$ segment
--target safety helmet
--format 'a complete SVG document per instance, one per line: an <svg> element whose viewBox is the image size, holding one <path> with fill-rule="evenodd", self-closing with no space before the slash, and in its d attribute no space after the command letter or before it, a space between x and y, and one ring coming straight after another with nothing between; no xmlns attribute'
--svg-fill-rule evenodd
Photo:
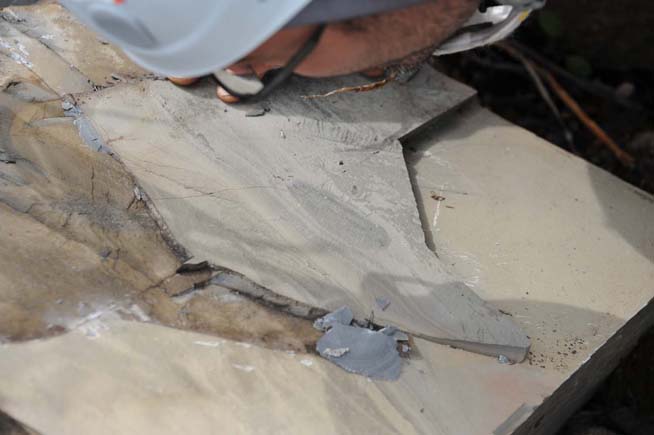
<svg viewBox="0 0 654 435"><path fill-rule="evenodd" d="M235 62L256 48L283 27L307 24L328 23L378 13L422 3L428 0L195 0L188 2L177 0L60 0L63 4L85 24L111 42L119 46L137 63L147 69L164 75L184 77L199 76L214 72ZM492 27L501 27L503 35L513 29L517 20L525 14L516 15L524 3L539 3L539 0L506 0L502 3L512 3L503 12L510 22L496 23L501 14L492 15ZM482 44L489 39L488 33L481 39L474 37L474 33L465 33L448 43L446 52L461 51ZM493 33L487 28L484 32Z"/></svg>

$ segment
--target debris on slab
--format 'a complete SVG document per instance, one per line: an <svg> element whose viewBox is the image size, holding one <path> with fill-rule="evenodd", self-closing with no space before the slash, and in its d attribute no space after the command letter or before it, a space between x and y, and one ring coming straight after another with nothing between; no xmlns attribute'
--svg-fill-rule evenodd
<svg viewBox="0 0 654 435"><path fill-rule="evenodd" d="M384 311L390 306L391 302L388 298L380 297L376 297L375 300L377 306L383 311Z"/></svg>
<svg viewBox="0 0 654 435"><path fill-rule="evenodd" d="M388 326L378 331L386 335L393 337L395 341L401 341L408 342L409 340L409 336L395 327L391 326Z"/></svg>
<svg viewBox="0 0 654 435"><path fill-rule="evenodd" d="M144 195L143 197L143 192L140 190L138 186L135 186L133 190L134 195L134 199L137 201L143 201Z"/></svg>
<svg viewBox="0 0 654 435"><path fill-rule="evenodd" d="M246 117L260 117L265 115L268 111L269 110L263 107L257 107L246 111L245 116Z"/></svg>
<svg viewBox="0 0 654 435"><path fill-rule="evenodd" d="M16 158L12 156L8 153L2 149L0 149L0 162L8 164L15 164L16 162Z"/></svg>
<svg viewBox="0 0 654 435"><path fill-rule="evenodd" d="M103 247L98 253L101 258L106 259L111 255L113 251L111 248L107 247Z"/></svg>
<svg viewBox="0 0 654 435"><path fill-rule="evenodd" d="M498 358L498 362L501 364L512 365L516 363L507 357L508 356L503 355L499 355Z"/></svg>
<svg viewBox="0 0 654 435"><path fill-rule="evenodd" d="M198 263L192 263L188 262L181 265L176 271L176 273L181 274L196 272L205 270L210 269L209 263L206 261L202 261Z"/></svg>

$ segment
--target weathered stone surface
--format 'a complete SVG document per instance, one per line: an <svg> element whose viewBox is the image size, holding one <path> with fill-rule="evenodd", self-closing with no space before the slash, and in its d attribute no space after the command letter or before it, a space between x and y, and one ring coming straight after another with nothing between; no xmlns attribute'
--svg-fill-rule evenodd
<svg viewBox="0 0 654 435"><path fill-rule="evenodd" d="M204 261L242 273L256 283L292 299L328 310L348 304L360 320L373 314L376 322L391 324L425 338L492 355L505 354L515 361L523 359L530 343L513 322L477 297L468 287L446 272L426 245L400 145L397 139L413 132L468 96L434 71L425 70L406 85L394 83L372 93L338 95L330 99L304 100L301 96L321 93L328 88L339 88L354 78L340 78L317 82L298 79L265 102L270 111L265 117L243 117L249 106L226 107L211 97L210 85L188 91L164 82L146 82L84 95L79 100L80 106L143 186L174 236L197 261ZM375 300L381 297L391 302L386 310L378 309Z"/></svg>

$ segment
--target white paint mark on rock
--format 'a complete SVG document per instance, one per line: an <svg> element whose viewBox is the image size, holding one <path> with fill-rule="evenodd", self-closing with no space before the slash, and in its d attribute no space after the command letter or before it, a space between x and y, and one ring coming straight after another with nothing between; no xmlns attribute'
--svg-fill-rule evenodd
<svg viewBox="0 0 654 435"><path fill-rule="evenodd" d="M30 55L25 46L21 43L16 43L16 46L17 48L23 55L28 56Z"/></svg>
<svg viewBox="0 0 654 435"><path fill-rule="evenodd" d="M303 359L299 362L303 365L307 367L309 367L313 366L313 361L309 359Z"/></svg>
<svg viewBox="0 0 654 435"><path fill-rule="evenodd" d="M212 347L214 348L218 347L222 345L222 342L216 341L194 341L193 343L197 345L208 347Z"/></svg>
<svg viewBox="0 0 654 435"><path fill-rule="evenodd" d="M255 369L254 367L249 365L245 365L233 364L233 367L237 369L248 373L254 371Z"/></svg>
<svg viewBox="0 0 654 435"><path fill-rule="evenodd" d="M19 43L15 46L6 40L0 38L0 46L6 50L9 57L16 62L27 67L31 69L34 65L28 60L29 53L24 46L24 45Z"/></svg>
<svg viewBox="0 0 654 435"><path fill-rule="evenodd" d="M141 307L136 304L133 304L129 307L128 311L133 315L140 321L144 322L148 322L151 320L147 314L141 309Z"/></svg>
<svg viewBox="0 0 654 435"><path fill-rule="evenodd" d="M440 216L441 210L441 205L442 201L437 201L434 215L432 225L432 229L433 227L436 231L440 231L437 227L438 223L438 220ZM439 196L442 196L444 190L445 190L446 186L445 184L441 186Z"/></svg>

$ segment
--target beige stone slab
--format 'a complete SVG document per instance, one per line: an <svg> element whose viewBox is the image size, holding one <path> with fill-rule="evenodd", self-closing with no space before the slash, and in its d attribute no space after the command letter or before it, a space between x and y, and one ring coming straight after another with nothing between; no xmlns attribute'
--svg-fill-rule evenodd
<svg viewBox="0 0 654 435"><path fill-rule="evenodd" d="M421 208L421 217L431 245L454 273L460 276L483 297L513 316L533 340L528 364L541 371L561 373L568 380L522 429L527 433L552 433L583 401L616 364L654 320L650 302L654 296L654 201L651 196L596 167L559 149L487 111L473 105L442 120L420 138L408 144L414 151L407 151L406 156ZM541 416L543 423L535 430L534 425Z"/></svg>
<svg viewBox="0 0 654 435"><path fill-rule="evenodd" d="M405 367L399 383L372 383L343 371L318 358L296 354L296 366L288 365L287 353L228 343L229 351L219 358L213 352L222 340L161 327L102 319L89 330L101 332L98 337L84 335L88 328L50 340L0 346L0 373L12 373L0 378L0 404L9 414L45 433L70 433L94 431L113 433L174 433L180 426L209 434L217 427L228 432L257 433L263 420L275 428L282 420L287 433L347 433L351 428L368 433L491 433L514 415L514 428L527 419L526 433L552 433L591 388L610 370L621 343L632 342L643 321L617 342L602 345L586 323L615 323L611 316L570 303L553 301L558 282L569 278L569 272L546 274L541 288L530 287L529 294L506 295L507 283L487 286L487 297L506 309L514 309L510 298L519 299L533 314L533 319L514 314L536 341L530 365L504 366L495 361L421 340L416 341L417 356ZM465 179L483 192L466 204L484 203L476 214L490 217L506 206L518 213L520 201L499 200L497 196L511 185L516 189L506 195L525 201L533 196L559 200L567 195L556 190L546 197L540 183L534 183L530 194L517 195L516 166L503 167L505 156L494 159L500 145L520 152L520 163L531 168L530 174L546 179L539 167L575 180L571 194L599 206L589 173L599 171L486 112L474 110L448 118L423 138L425 142L409 144L420 148L420 162L410 157L411 166L417 167L426 205L433 189L442 186L430 176L444 170L448 180ZM485 264L474 260L496 246L496 241L484 243L468 235L471 226L460 225L462 216L440 214L436 242L441 258L455 258L454 270L475 286L474 266L484 271L479 283L491 276L505 276L507 270L534 286L530 273L540 273L540 264L521 261L521 257L504 265L485 257ZM601 171L602 191L617 189L608 199L626 210L638 210L632 219L647 218L653 206L642 194ZM639 254L624 259L641 265L641 270L630 278L634 296L648 301L647 285L651 282L646 261L638 263ZM540 251L541 262L549 264L565 252L566 245L559 241ZM441 193L443 213L459 210L464 203L453 203L455 187ZM580 221L596 220L591 230L601 235L613 234L604 218L589 217ZM523 223L535 233L549 228L550 215ZM576 335L585 342L570 342L578 353L559 356L556 352L569 350L565 340ZM581 286L561 298L602 290L597 283L595 288ZM551 336L560 338L561 348L540 345ZM390 426L380 427L379 413L392 416ZM446 241L454 244L455 236L467 250L457 253ZM605 262L596 268L591 261L587 273L604 273ZM477 223L481 228L503 220L482 219ZM256 356L247 359L242 352L254 349ZM492 185L504 179L503 189L493 190ZM317 375L297 371L313 368L320 371ZM489 170L503 168L505 174L495 176ZM245 374L257 376L257 382L248 383ZM516 253L526 250L519 237ZM312 360L312 367L308 368L300 361ZM649 229L647 225L632 224L634 228ZM255 368L250 372L242 371L247 365ZM270 401L284 406L270 408ZM106 403L125 404L109 408ZM491 169L477 162L490 162ZM557 316L557 323L546 323ZM547 332L554 325L558 332ZM541 369L540 353L545 363Z"/></svg>
<svg viewBox="0 0 654 435"><path fill-rule="evenodd" d="M253 148L249 166L236 154L226 168L209 169L207 174L224 173L223 179L201 181L211 188L236 183L221 195L240 195L251 210L235 210L234 206L209 204L203 211L208 220L196 214L207 236L198 241L196 232L173 231L173 238L195 243L192 250L217 264L246 274L287 296L328 309L352 303L360 319L375 311L375 297L396 298L389 309L377 314L377 321L390 322L416 334L488 354L505 354L515 360L523 360L529 342L508 318L483 302L463 284L442 274L438 262L425 248L397 139L472 95L471 90L439 75L422 71L408 86L391 85L383 90L353 99L303 100L298 96L318 93L352 83L353 77L324 82L322 88L314 82L300 82L287 99L282 92L271 104L277 104L277 111L258 126L264 134L248 138L260 147L270 141L270 132L279 132L275 142L291 147L271 148L266 160ZM57 5L41 4L33 7L8 9L3 16L7 55L39 75L41 80L60 94L95 89L98 77L116 68L130 68L128 62L116 62L117 51L94 38ZM168 84L148 82L142 89L156 88L150 99L177 122L168 138L174 138L180 127L200 149L187 155L206 164L206 148L211 148L199 124L196 131L189 130L188 112L180 118L175 101L167 102L157 94L174 89ZM301 134L287 140L285 130L294 135L293 127L302 132L306 141L327 142L321 158L353 158L353 163L369 170L355 177L341 175L349 171L343 168L328 168L311 153L292 157L292 164L305 176L293 181L284 152L304 151ZM182 202L214 201L214 194L192 189L192 198L157 197L153 199L159 208L171 203L175 213L162 212L170 225L190 223L183 213L190 209ZM203 110L216 114L216 103L187 98L182 110L205 104ZM253 127L243 122L242 113L232 117L232 137L239 127L245 132ZM210 238L215 236L216 214L231 217L218 219L222 227L218 245ZM109 125L96 125L105 135L120 124L111 121ZM126 138L121 134L105 138L119 147ZM217 139L226 132L219 128L206 134ZM279 186L284 193L281 203L274 190ZM253 233L257 243L242 244ZM178 169L174 162L158 172ZM370 194L380 202L369 208ZM270 226L270 220L289 221ZM396 107L399 101L410 102L404 107ZM175 175L163 175L175 184ZM131 101L125 107L139 107ZM223 147L235 144L221 141ZM330 163L343 166L343 160ZM175 147L176 139L167 143ZM134 112L134 120L142 115ZM323 232L332 233L325 239Z"/></svg>
<svg viewBox="0 0 654 435"><path fill-rule="evenodd" d="M19 99L25 101L45 101L58 99L57 93L50 88L35 74L25 66L17 62L5 53L0 54L0 88L5 94L14 96Z"/></svg>
<svg viewBox="0 0 654 435"><path fill-rule="evenodd" d="M13 61L28 68L60 96L70 93L76 93L90 91L93 87L89 80L73 66L62 58L40 41L28 36L17 29L15 25L4 19L0 19L0 52Z"/></svg>
<svg viewBox="0 0 654 435"><path fill-rule="evenodd" d="M430 242L449 269L484 297L512 315L535 341L529 364L502 366L492 360L417 339L415 355L398 383L370 384L317 358L297 355L300 363L289 367L286 353L228 342L229 351L219 359L214 353L203 354L195 349L214 350L220 339L157 326L101 318L73 333L50 340L0 346L0 408L44 433L137 433L216 432L261 432L262 422L300 433L385 432L460 434L492 433L496 428L519 429L519 433L553 433L618 361L642 331L652 324L652 233L652 198L485 111L471 110L446 118L418 142L408 143L420 151L407 157L413 174L417 173L419 210L426 230L436 223ZM0 228L17 228L48 238L51 230L34 222L20 223L28 216L16 217L16 210L3 207ZM90 256L73 257L76 245L61 238L50 238L72 252L62 256L86 265ZM63 273L47 256L38 271ZM306 376L303 360L311 360L321 374ZM20 251L2 241L0 251L7 258ZM338 135L327 136L342 141L352 136L346 124ZM255 349L256 357L243 359L241 349ZM257 382L248 382L244 374L256 374ZM34 252L44 244L35 236ZM42 282L34 273L30 284ZM21 262L27 273L34 269Z"/></svg>
<svg viewBox="0 0 654 435"><path fill-rule="evenodd" d="M79 331L44 341L0 346L0 373L11 373L11 376L0 376L0 403L6 412L44 434L92 433L96 434L257 433L303 434L418 433L432 434L489 433L526 401L531 405L538 404L555 381L545 374L533 373L531 367L501 365L487 358L420 340L415 343L421 354L404 365L402 378L396 382L371 381L363 377L347 373L316 355L292 354L147 324L97 319L94 329L98 334L90 337ZM483 367L484 377L477 376Z"/></svg>
<svg viewBox="0 0 654 435"><path fill-rule="evenodd" d="M0 132L10 153L21 158L17 165L0 166L0 200L12 205L0 205L0 237L0 335L21 340L49 334L48 322L63 327L50 332L56 335L68 326L74 331L52 339L0 345L0 408L42 434L99 433L179 433L181 428L192 433L453 433L460 429L479 434L488 424L498 425L526 400L534 406L558 380L546 374L534 376L527 366L503 366L492 360L418 339L398 383L376 383L346 372L313 354L293 354L226 340L211 334L220 334L301 351L313 331L309 322L285 317L224 293L217 295L210 288L178 303L153 287L143 293L144 309L151 317L176 328L195 329L208 334L191 334L166 327L117 320L123 312L108 307L139 301L136 294L176 267L176 261L153 234L121 214L120 207L129 209L132 184L109 155L91 152L78 137L70 119L62 118L60 103L24 103L0 94L6 113ZM497 398L472 415L465 408L475 397L496 394L499 386L510 384ZM100 249L109 245L122 254L103 259ZM472 376L484 369L487 375L481 383ZM71 202L78 205L88 202L88 208L66 208ZM131 317L145 321L137 308Z"/></svg>
<svg viewBox="0 0 654 435"><path fill-rule="evenodd" d="M392 324L417 335L491 355L502 354L521 362L530 343L509 318L488 306L453 275L448 275L425 243L401 149L397 139L425 124L470 95L433 71L425 69L406 85L393 83L378 91L319 100L305 100L301 97L344 86L352 77L320 81L298 79L264 103L270 111L262 117L246 117L247 106L226 107L214 99L211 84L190 92L165 82L144 82L136 86L120 86L79 98L80 106L143 186L176 239L198 261L209 260L212 264L239 272L263 287L304 303L326 309L350 305L360 320L373 315L376 322ZM386 310L378 309L374 298L386 298L392 302Z"/></svg>
<svg viewBox="0 0 654 435"><path fill-rule="evenodd" d="M111 306L130 306L130 298L154 285L175 271L180 262L168 248L142 201L136 200L133 180L117 161L107 155L92 151L80 138L71 118L64 117L60 101L31 103L7 94L6 90L0 94L0 149L14 159L13 165L0 162L0 340L24 340L62 333L93 313ZM20 76L11 76L24 83Z"/></svg>
<svg viewBox="0 0 654 435"><path fill-rule="evenodd" d="M10 22L18 30L46 47L92 82L96 86L109 86L125 81L149 75L146 71L134 64L116 47L102 40L93 32L82 25L62 6L55 2L49 2L30 6L6 8L2 13L4 18Z"/></svg>

